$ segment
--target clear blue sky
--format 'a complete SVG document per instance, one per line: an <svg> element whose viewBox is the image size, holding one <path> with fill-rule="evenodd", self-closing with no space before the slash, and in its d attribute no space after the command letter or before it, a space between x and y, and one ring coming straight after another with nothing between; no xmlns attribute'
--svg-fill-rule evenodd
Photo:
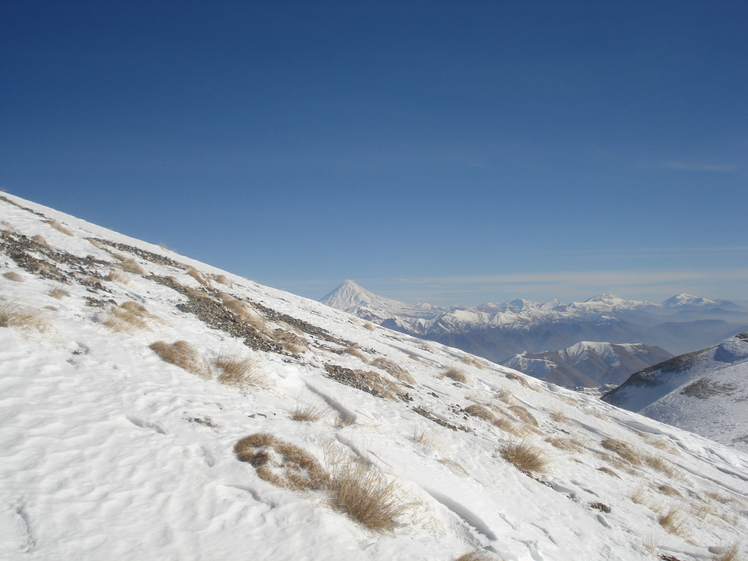
<svg viewBox="0 0 748 561"><path fill-rule="evenodd" d="M499 0L253 1L139 0L75 1L3 0L0 4L0 186L10 192L147 241L162 242L181 253L279 288L318 299L348 277L381 294L410 302L477 304L514 298L580 300L601 292L659 301L682 290L713 298L748 299L748 1L503 1Z"/></svg>

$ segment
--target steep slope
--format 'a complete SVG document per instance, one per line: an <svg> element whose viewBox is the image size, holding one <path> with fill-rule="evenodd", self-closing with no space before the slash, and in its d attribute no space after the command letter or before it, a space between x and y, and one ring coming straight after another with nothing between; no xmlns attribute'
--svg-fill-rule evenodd
<svg viewBox="0 0 748 561"><path fill-rule="evenodd" d="M671 357L670 353L662 349L641 344L626 344L622 345L607 343L585 341L559 351L548 351L541 353L522 353L501 364L538 378L567 387L596 387L607 384L619 385L635 372Z"/></svg>
<svg viewBox="0 0 748 561"><path fill-rule="evenodd" d="M556 300L544 303L518 299L501 304L491 303L475 307L458 306L450 308L421 304L413 306L377 296L349 280L321 300L326 304L383 326L459 348L499 363L525 352L540 353L562 349L584 341L606 342L620 344L635 342L680 353L717 343L727 337L748 328L748 310L730 302L709 300L688 295L678 295L660 304L625 300L610 294L604 294L566 305Z"/></svg>
<svg viewBox="0 0 748 561"><path fill-rule="evenodd" d="M634 374L622 385L602 397L604 401L625 409L638 412L651 418L689 430L723 443L748 451L748 412L745 405L748 400L748 332L728 339L719 345L670 359Z"/></svg>
<svg viewBox="0 0 748 561"><path fill-rule="evenodd" d="M343 312L254 282L9 195L0 200L0 553L2 560L96 559L119 560L165 559L194 560L258 559L451 560L475 550L486 559L564 561L581 557L605 561L650 560L662 554L685 561L711 559L748 533L748 457L721 445L479 359L463 352L367 324Z"/></svg>

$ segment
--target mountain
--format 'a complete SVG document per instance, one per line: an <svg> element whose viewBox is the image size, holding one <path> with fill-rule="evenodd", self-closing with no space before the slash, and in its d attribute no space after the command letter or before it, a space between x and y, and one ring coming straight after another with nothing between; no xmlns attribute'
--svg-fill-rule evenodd
<svg viewBox="0 0 748 561"><path fill-rule="evenodd" d="M328 305L348 312L368 321L405 333L457 347L500 364L521 353L535 354L567 348L584 341L624 344L640 343L650 347L659 347L673 353L681 353L718 343L728 337L748 329L748 309L726 301L708 300L687 295L679 295L659 304L649 302L625 300L610 294L599 295L582 302L562 303L557 300L544 303L518 299L503 303L490 303L475 307L457 306L449 308L423 304L411 305L380 297L349 280L320 300Z"/></svg>
<svg viewBox="0 0 748 561"><path fill-rule="evenodd" d="M608 384L618 385L624 382L631 374L673 356L659 347L651 347L641 344L618 344L584 341L559 351L546 351L542 353L521 353L501 364L541 379L566 387L596 387Z"/></svg>
<svg viewBox="0 0 748 561"><path fill-rule="evenodd" d="M745 406L748 401L748 332L727 339L719 345L675 357L635 373L622 385L604 395L603 400L619 407L637 412L648 417L692 431L725 444L737 447L748 452L748 411Z"/></svg>
<svg viewBox="0 0 748 561"><path fill-rule="evenodd" d="M2 193L0 203L0 555L3 561L68 559L220 561L251 558L284 561L332 559L442 561L489 559L563 561L580 558L643 561L655 558L701 561L726 553L748 533L748 456L712 441L483 360L459 350L381 328L324 305L286 293L19 198Z"/></svg>

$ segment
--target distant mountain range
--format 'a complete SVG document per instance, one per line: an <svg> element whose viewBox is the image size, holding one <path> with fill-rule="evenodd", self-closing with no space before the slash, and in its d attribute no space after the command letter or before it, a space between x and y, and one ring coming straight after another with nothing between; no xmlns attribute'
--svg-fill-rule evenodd
<svg viewBox="0 0 748 561"><path fill-rule="evenodd" d="M616 344L604 342L593 342L585 341L559 351L547 351L540 353L523 353L506 360L502 364L538 378L566 387L596 387L609 384L618 385L624 382L632 373L672 357L670 353L658 347L652 347L642 344Z"/></svg>
<svg viewBox="0 0 748 561"><path fill-rule="evenodd" d="M611 404L696 433L727 445L731 445L748 452L748 333L743 333L730 338L715 346L675 357L635 373L624 384L604 395L602 399Z"/></svg>
<svg viewBox="0 0 748 561"><path fill-rule="evenodd" d="M620 345L640 343L649 347L661 347L652 355L653 363L667 356L656 354L665 349L667 353L679 354L715 344L739 332L748 331L748 309L733 302L707 299L682 293L657 304L650 302L625 300L610 294L599 295L582 302L562 303L558 300L542 303L520 299L502 303L489 303L475 307L462 306L442 307L429 304L407 304L379 296L348 279L320 301L330 306L348 312L368 321L402 332L450 345L499 363L504 363L524 353L535 354L566 349L582 342L605 342ZM566 373L566 387L575 384L574 379L588 385L609 375L616 380L637 370L610 372L607 366L591 376L584 369ZM561 368L553 375L561 380ZM522 362L517 358L517 369Z"/></svg>

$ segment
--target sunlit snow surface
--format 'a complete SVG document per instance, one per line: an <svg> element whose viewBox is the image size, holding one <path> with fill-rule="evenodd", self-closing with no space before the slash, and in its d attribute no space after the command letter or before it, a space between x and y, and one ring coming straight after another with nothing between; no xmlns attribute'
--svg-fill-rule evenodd
<svg viewBox="0 0 748 561"><path fill-rule="evenodd" d="M4 237L0 263L0 303L40 311L49 325L43 330L0 327L0 559L6 560L384 560L452 560L469 551L484 550L496 559L545 561L657 559L661 553L683 560L707 560L748 534L748 457L714 442L483 361L475 363L463 352L374 327L343 312L254 282L5 194L0 202L1 228L15 239L41 235L54 250L90 259L87 272L64 284L18 266L26 258L11 254ZM306 449L323 463L332 453L355 455L400 483L402 496L415 506L390 534L374 534L331 507L324 491L299 493L279 488L259 478L253 466L237 461L232 449L238 439L256 432L269 432ZM308 346L293 353L251 350L225 331L207 327L196 315L177 308L187 297L168 286L154 281L152 275L166 277L213 297L220 290L264 309L268 329L295 331L288 318L305 322L297 333ZM259 361L265 387L242 392L163 362L148 346L155 341L190 341L208 363L222 352L240 352ZM403 399L385 400L328 377L325 364L388 375L372 362L386 358L408 371L416 383L401 386ZM528 476L503 459L498 449L521 439L463 410L474 403L484 405L522 431L523 439L540 447L551 463L547 472ZM138 301L154 316L145 328L128 333L115 332L103 324L113 304ZM669 471L628 464L600 445L604 439L615 439L632 445L643 457L662 458ZM173 260L178 266L158 264L126 250L92 245L90 237L126 244ZM136 261L147 272L94 282L118 267L113 252ZM664 531L657 519L671 508L679 508L684 524L681 536ZM293 422L291 412L306 404L328 409L318 422ZM440 375L449 367L459 368L469 377L464 384ZM183 267L190 264L210 279L206 290ZM574 440L576 450L554 447L546 438ZM354 424L338 423L335 410L355 413ZM523 424L517 405L537 420L538 427ZM44 222L55 219L74 235L70 237ZM70 294L58 300L48 293L61 286ZM215 276L224 275L233 285L219 284ZM1 275L15 272L22 282ZM357 343L356 352L342 352Z"/></svg>

